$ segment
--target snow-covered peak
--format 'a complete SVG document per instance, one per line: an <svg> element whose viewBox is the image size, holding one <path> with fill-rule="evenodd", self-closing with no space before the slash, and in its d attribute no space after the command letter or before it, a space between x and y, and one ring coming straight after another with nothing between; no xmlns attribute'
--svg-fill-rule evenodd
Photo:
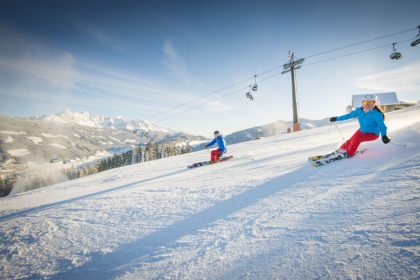
<svg viewBox="0 0 420 280"><path fill-rule="evenodd" d="M39 116L32 117L36 119L40 119L44 121L57 123L62 124L74 124L86 126L90 127L105 128L122 129L134 131L135 130L162 132L167 133L176 132L176 131L166 128L158 124L148 120L128 120L123 117L119 116L113 117L107 117L90 114L90 113L85 111L83 112L74 111L66 109L62 112L57 114L46 116L37 117Z"/></svg>
<svg viewBox="0 0 420 280"><path fill-rule="evenodd" d="M101 127L101 123L103 122L103 117L91 115L87 112L86 111L82 112L72 111L68 109L66 109L62 112L54 115L48 116L43 119L46 121L50 121L54 122L72 124L76 124L93 127Z"/></svg>

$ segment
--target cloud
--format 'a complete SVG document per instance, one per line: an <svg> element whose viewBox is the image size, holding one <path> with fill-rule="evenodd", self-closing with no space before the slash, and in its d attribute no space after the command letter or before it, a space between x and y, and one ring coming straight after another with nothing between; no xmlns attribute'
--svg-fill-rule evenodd
<svg viewBox="0 0 420 280"><path fill-rule="evenodd" d="M98 42L106 46L115 50L122 51L125 49L125 48L121 40L118 39L111 36L110 35L93 24L86 21L83 21L79 19L74 19L73 22L77 28L87 35L89 36Z"/></svg>
<svg viewBox="0 0 420 280"><path fill-rule="evenodd" d="M188 92L174 90L172 86L165 86L165 82L139 73L131 72L79 58L68 52L52 48L28 39L17 32L5 32L0 28L0 37L5 43L0 46L0 93L0 99L13 103L14 98L27 101L28 106L37 100L45 103L44 108L49 111L52 106L64 106L68 104L75 104L74 108L107 108L111 115L117 108L132 115L149 115L170 107L175 103L184 102L193 98Z"/></svg>
<svg viewBox="0 0 420 280"><path fill-rule="evenodd" d="M34 40L30 40L20 34L18 30L9 25L5 24L0 29L0 38L2 42L0 45L0 71L16 78L22 83L35 78L45 81L50 85L64 89L71 88L75 86L74 82L77 70L75 68L76 61L73 55L68 52L57 50L53 48L49 48ZM6 78L0 76L0 80Z"/></svg>
<svg viewBox="0 0 420 280"><path fill-rule="evenodd" d="M212 112L225 112L232 111L234 108L230 105L225 102L224 101L222 97L217 95L217 96L214 97L213 100L209 101L206 105L208 110Z"/></svg>
<svg viewBox="0 0 420 280"><path fill-rule="evenodd" d="M69 89L75 87L75 79L77 75L77 71L74 67L75 63L74 57L69 53L66 52L55 56L53 55L46 58L33 57L27 58L12 58L0 57L0 69L8 68L22 74L24 74L39 78L47 81L51 84L58 87Z"/></svg>
<svg viewBox="0 0 420 280"><path fill-rule="evenodd" d="M168 38L164 41L163 50L164 56L162 60L162 63L168 71L174 77L187 85L197 84L201 86L201 83L193 78L188 69L187 65L182 57L178 53L173 43L172 39Z"/></svg>
<svg viewBox="0 0 420 280"><path fill-rule="evenodd" d="M356 79L355 83L358 87L371 90L392 91L396 91L397 93L410 94L418 94L420 91L420 63L416 63L404 66L392 70L386 71L381 72Z"/></svg>

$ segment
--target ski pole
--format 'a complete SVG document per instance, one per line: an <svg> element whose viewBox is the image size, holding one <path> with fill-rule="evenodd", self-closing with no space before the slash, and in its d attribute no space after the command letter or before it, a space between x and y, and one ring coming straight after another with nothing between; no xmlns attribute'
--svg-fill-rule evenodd
<svg viewBox="0 0 420 280"><path fill-rule="evenodd" d="M397 142L393 141L389 142L397 146L405 148L406 147L408 146L405 144L401 144Z"/></svg>
<svg viewBox="0 0 420 280"><path fill-rule="evenodd" d="M341 132L341 131L336 124L335 122L334 125L341 137L344 142L346 140L343 136Z"/></svg>

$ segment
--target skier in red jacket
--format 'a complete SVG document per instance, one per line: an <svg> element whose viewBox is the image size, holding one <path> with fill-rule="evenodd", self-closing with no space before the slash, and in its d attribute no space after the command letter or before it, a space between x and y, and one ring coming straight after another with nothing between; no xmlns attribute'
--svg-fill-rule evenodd
<svg viewBox="0 0 420 280"><path fill-rule="evenodd" d="M218 147L218 149L214 150L211 151L211 161L212 163L216 163L221 156L227 152L227 147L226 142L224 138L220 133L220 132L216 130L214 133L214 139L204 147L207 148L217 143Z"/></svg>

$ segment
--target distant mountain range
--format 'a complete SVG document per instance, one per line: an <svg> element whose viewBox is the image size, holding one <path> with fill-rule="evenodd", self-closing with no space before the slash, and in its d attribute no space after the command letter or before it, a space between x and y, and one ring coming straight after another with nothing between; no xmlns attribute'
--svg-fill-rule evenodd
<svg viewBox="0 0 420 280"><path fill-rule="evenodd" d="M288 128L292 127L292 122L282 121L276 121L276 122L239 131L225 136L227 143L232 144L253 140L263 137L268 137L281 134L286 133ZM329 119L316 120L300 119L301 129L303 130L308 129L330 125Z"/></svg>
<svg viewBox="0 0 420 280"><path fill-rule="evenodd" d="M46 162L57 159L68 162L79 162L92 157L102 157L114 153L123 151L139 145L144 145L148 142L163 144L171 144L179 147L188 144L195 150L201 149L209 140L201 136L191 135L183 132L168 128L153 122L145 120L128 120L122 117L107 117L92 115L87 112L75 112L68 109L60 113L47 116L35 116L27 118L0 116L0 176L4 173L18 169L28 161ZM261 137L266 137L286 133L288 127L291 127L291 122L279 121L243 130L225 136L228 145L246 141L254 140ZM301 119L301 129L306 129L328 125L330 120L326 119L317 121Z"/></svg>
<svg viewBox="0 0 420 280"><path fill-rule="evenodd" d="M0 116L0 177L19 170L23 170L26 162L31 161L40 163L54 161L76 164L92 158L98 158L124 151L133 147L145 145L149 142L174 145L180 147L187 144L196 145L209 140L206 138L167 128L149 121L133 120L127 120L121 117L105 117L92 115L86 112L75 112L67 110L57 114L48 116L35 116L27 118Z"/></svg>
<svg viewBox="0 0 420 280"><path fill-rule="evenodd" d="M87 112L82 112L72 111L67 109L62 112L57 114L46 116L34 116L29 118L33 120L38 120L60 124L72 124L91 127L100 128L121 129L131 131L135 131L139 130L147 132L177 133L181 132L172 129L166 128L153 122L146 120L126 120L125 118L117 116L118 117L105 117L101 116L93 115Z"/></svg>

